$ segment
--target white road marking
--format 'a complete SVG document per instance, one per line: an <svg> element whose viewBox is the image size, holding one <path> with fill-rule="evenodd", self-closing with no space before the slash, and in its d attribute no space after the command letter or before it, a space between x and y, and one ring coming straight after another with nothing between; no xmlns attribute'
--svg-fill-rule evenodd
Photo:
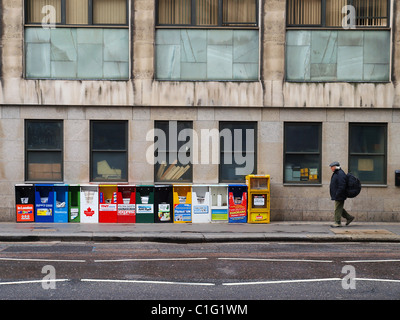
<svg viewBox="0 0 400 320"><path fill-rule="evenodd" d="M400 262L400 260L398 259L391 260L389 259L385 260L384 259L380 260L356 260L342 261L345 263L371 263L369 262L373 263L386 262Z"/></svg>
<svg viewBox="0 0 400 320"><path fill-rule="evenodd" d="M342 280L341 278L324 278L320 279L304 279L284 280L265 281L249 282L242 282L228 283L224 283L221 285L230 286L249 285L270 284L278 284L293 283L314 282L336 281Z"/></svg>
<svg viewBox="0 0 400 320"><path fill-rule="evenodd" d="M0 260L7 261L21 261L46 262L76 262L83 263L87 261L85 260L67 260L49 259L45 259L27 258L0 258Z"/></svg>
<svg viewBox="0 0 400 320"><path fill-rule="evenodd" d="M94 262L123 262L150 261L189 261L204 260L208 260L208 258L138 258L136 259L121 259L101 260L94 260Z"/></svg>
<svg viewBox="0 0 400 320"><path fill-rule="evenodd" d="M308 262L327 263L331 263L334 261L328 260L316 260L296 259L276 259L258 258L217 258L220 260L225 260L244 261L257 261L276 262Z"/></svg>
<svg viewBox="0 0 400 320"><path fill-rule="evenodd" d="M104 282L125 283L131 283L152 284L160 284L179 285L183 285L202 286L215 286L215 284L213 283L199 283L183 282L163 281L143 280L123 280L103 279L81 279L82 282Z"/></svg>
<svg viewBox="0 0 400 320"><path fill-rule="evenodd" d="M26 280L20 281L4 282L0 282L0 285L12 285L25 284L42 283L49 283L50 281L59 282L64 282L71 281L68 279L55 279L53 280Z"/></svg>
<svg viewBox="0 0 400 320"><path fill-rule="evenodd" d="M389 282L400 283L400 280L396 279L380 279L364 278L356 278L353 280L360 281L365 281L382 282Z"/></svg>

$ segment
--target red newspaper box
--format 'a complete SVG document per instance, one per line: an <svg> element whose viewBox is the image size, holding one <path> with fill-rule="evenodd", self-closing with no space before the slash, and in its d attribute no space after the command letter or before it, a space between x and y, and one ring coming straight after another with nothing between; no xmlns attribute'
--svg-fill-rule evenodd
<svg viewBox="0 0 400 320"><path fill-rule="evenodd" d="M136 223L136 186L118 186L117 199L117 223Z"/></svg>
<svg viewBox="0 0 400 320"><path fill-rule="evenodd" d="M99 223L117 223L117 185L99 185Z"/></svg>

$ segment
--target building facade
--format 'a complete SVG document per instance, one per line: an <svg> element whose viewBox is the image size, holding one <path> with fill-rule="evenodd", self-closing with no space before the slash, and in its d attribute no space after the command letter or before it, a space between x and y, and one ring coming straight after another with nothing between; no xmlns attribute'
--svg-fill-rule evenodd
<svg viewBox="0 0 400 320"><path fill-rule="evenodd" d="M352 171L362 180L363 190L358 197L346 202L346 208L360 221L400 221L400 189L395 182L395 172L400 169L400 87L397 82L400 72L400 6L392 0L65 0L1 0L0 93L0 221L15 221L15 185L23 183L59 183L74 184L95 183L141 184L172 183L199 184L243 183L245 174L269 174L271 178L271 220L328 221L333 220L333 204L329 196L330 162L339 161L345 171Z"/></svg>

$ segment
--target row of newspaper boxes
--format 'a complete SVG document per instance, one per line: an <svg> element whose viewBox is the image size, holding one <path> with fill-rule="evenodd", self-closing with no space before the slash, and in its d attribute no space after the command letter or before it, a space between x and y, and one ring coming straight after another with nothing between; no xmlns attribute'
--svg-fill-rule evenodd
<svg viewBox="0 0 400 320"><path fill-rule="evenodd" d="M210 185L79 185L53 184L20 184L15 186L16 206L16 222L45 222L64 223L69 222L92 223L161 223L165 222L182 223L201 223L218 222L241 223L270 223L270 187L269 176L250 175L246 177L246 184Z"/></svg>

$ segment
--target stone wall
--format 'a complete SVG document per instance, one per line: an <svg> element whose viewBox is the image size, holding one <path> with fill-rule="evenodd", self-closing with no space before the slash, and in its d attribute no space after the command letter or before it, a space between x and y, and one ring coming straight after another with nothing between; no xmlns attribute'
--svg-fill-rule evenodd
<svg viewBox="0 0 400 320"><path fill-rule="evenodd" d="M358 198L346 202L346 207L355 214L358 220L373 221L400 221L400 201L398 195L399 189L394 186L394 170L400 169L400 89L397 83L400 57L400 32L398 27L392 29L391 81L387 83L353 83L337 82L303 83L285 81L285 45L286 39L285 16L285 0L261 0L260 41L260 68L258 81L243 82L193 81L155 81L155 40L154 1L138 0L132 2L129 36L129 48L131 53L130 68L131 77L128 81L58 80L29 80L24 78L24 52L23 1L2 0L3 17L1 47L2 76L0 80L0 202L0 221L14 221L14 184L24 182L24 119L62 119L64 123L64 183L87 183L89 178L89 124L91 119L108 119L129 120L129 183L153 183L154 167L146 162L144 152L152 143L146 140L147 132L154 127L154 120L192 120L194 130L218 128L218 121L258 121L258 174L271 174L271 220L332 220L332 202L327 194L330 178L329 162L340 159L346 171L348 158L348 122L383 122L388 124L387 186L366 186ZM322 184L317 186L292 186L283 184L283 130L285 121L313 121L322 123ZM218 165L199 164L193 167L193 183L218 183ZM394 2L391 22L400 27L400 6Z"/></svg>

